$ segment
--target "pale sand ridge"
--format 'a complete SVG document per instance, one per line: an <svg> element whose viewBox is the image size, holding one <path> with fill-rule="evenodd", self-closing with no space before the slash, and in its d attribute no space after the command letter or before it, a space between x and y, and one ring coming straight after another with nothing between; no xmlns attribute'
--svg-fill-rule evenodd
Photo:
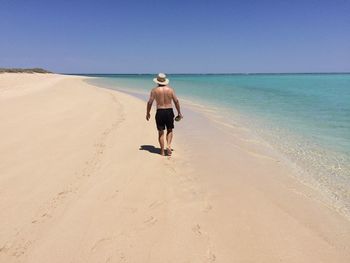
<svg viewBox="0 0 350 263"><path fill-rule="evenodd" d="M84 82L82 77L30 74L2 74L0 81L0 262L349 262L350 227L349 222L333 211L308 197L315 193L289 178L282 180L280 176L285 170L270 156L265 154L248 141L239 140L240 133L228 137L224 144L231 146L219 152L213 140L206 141L205 146L212 148L210 152L197 151L192 146L201 147L202 140L195 141L191 144L188 137L201 132L187 123L189 131L175 134L174 152L172 158L165 158L154 153L151 147L140 147L146 145L157 146L153 110L151 123L145 122L145 103L124 93L94 87ZM212 130L209 126L204 135L211 136L216 134L214 122Z"/></svg>

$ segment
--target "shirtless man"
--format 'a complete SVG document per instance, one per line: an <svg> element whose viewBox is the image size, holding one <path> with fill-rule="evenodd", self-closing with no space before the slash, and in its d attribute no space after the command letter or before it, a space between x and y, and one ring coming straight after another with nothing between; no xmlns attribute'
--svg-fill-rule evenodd
<svg viewBox="0 0 350 263"><path fill-rule="evenodd" d="M154 100L156 100L157 108L156 116L155 117L157 126L158 134L158 138L161 150L161 155L165 155L164 140L164 132L165 128L167 129L166 140L167 143L166 152L167 155L171 155L171 144L173 135L174 121L174 114L172 106L172 100L174 103L178 114L177 118L181 119L183 117L180 110L180 106L179 101L175 94L174 90L168 86L169 81L164 73L159 73L157 77L152 80L159 85L152 89L149 100L147 104L146 120L148 121L150 118L150 111Z"/></svg>

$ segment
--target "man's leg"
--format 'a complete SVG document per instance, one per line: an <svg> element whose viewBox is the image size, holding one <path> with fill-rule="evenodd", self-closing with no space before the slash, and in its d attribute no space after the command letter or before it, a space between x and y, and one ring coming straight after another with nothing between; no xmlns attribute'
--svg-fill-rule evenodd
<svg viewBox="0 0 350 263"><path fill-rule="evenodd" d="M162 130L158 130L158 138L161 150L160 154L163 155L164 155L164 131Z"/></svg>
<svg viewBox="0 0 350 263"><path fill-rule="evenodd" d="M173 136L173 130L171 129L167 129L166 142L167 140L167 154L170 155L171 155L171 144Z"/></svg>

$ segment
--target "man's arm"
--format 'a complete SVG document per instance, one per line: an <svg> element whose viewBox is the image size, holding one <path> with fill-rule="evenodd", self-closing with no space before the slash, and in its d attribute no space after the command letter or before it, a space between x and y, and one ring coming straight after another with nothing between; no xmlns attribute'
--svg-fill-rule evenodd
<svg viewBox="0 0 350 263"><path fill-rule="evenodd" d="M146 117L147 122L150 118L150 111L152 107L153 102L155 98L155 95L153 89L150 94L150 97L147 104Z"/></svg>
<svg viewBox="0 0 350 263"><path fill-rule="evenodd" d="M173 89L172 94L172 98L179 116L182 118L183 118L182 114L181 113L180 104L178 99Z"/></svg>

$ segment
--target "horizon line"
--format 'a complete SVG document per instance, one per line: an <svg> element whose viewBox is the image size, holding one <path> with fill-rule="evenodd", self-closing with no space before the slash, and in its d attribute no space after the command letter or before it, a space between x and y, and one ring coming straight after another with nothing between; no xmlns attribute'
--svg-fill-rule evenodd
<svg viewBox="0 0 350 263"><path fill-rule="evenodd" d="M317 74L350 74L350 72L250 72L248 73L165 73L168 75L283 75L310 74L308 75ZM61 72L56 74L73 75L152 75L159 74L154 72L152 73L81 73L83 72L77 73L68 73Z"/></svg>

